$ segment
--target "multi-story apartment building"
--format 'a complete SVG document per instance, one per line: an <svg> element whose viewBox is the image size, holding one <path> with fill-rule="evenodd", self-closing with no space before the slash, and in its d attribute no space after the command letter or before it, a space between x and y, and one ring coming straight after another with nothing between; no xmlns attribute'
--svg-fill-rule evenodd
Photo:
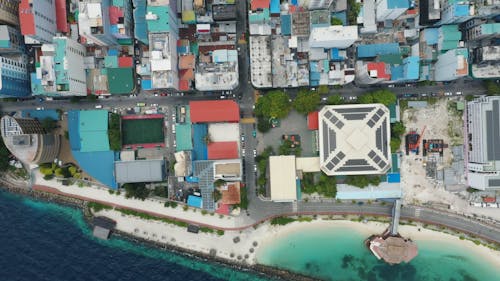
<svg viewBox="0 0 500 281"><path fill-rule="evenodd" d="M79 3L78 25L79 23L79 34L81 37L82 43L89 45L110 46L117 45L117 41L113 33L120 34L120 29L117 24L120 20L117 17L113 16L113 22L115 27L112 31L112 25L110 19L110 11L117 11L112 13L114 15L119 16L117 9L114 8L110 10L110 0L80 0Z"/></svg>
<svg viewBox="0 0 500 281"><path fill-rule="evenodd" d="M52 39L56 34L57 30L56 19L55 0L22 0L19 4L19 15L21 32L24 36L26 44L35 44L50 43Z"/></svg>
<svg viewBox="0 0 500 281"><path fill-rule="evenodd" d="M467 108L467 123L466 148L468 162L467 165L467 177L469 186L480 190L495 189L500 189L500 97L496 96L484 96L468 103Z"/></svg>
<svg viewBox="0 0 500 281"><path fill-rule="evenodd" d="M85 47L77 42L66 37L55 37L52 44L46 44L42 45L41 50L42 54L39 58L39 65L36 69L36 73L31 73L31 87L34 95L65 96L84 96L87 94L86 77L84 62L84 57L86 53Z"/></svg>
<svg viewBox="0 0 500 281"><path fill-rule="evenodd" d="M0 25L0 54L22 54L25 50L24 39L19 30L13 27L6 25Z"/></svg>
<svg viewBox="0 0 500 281"><path fill-rule="evenodd" d="M18 26L19 24L18 7L19 9L19 0L0 0L0 23L2 24L6 24L14 26Z"/></svg>
<svg viewBox="0 0 500 281"><path fill-rule="evenodd" d="M27 67L27 57L23 55L17 56L18 55L10 57L0 56L0 97L24 97L29 95L30 93L28 74Z"/></svg>

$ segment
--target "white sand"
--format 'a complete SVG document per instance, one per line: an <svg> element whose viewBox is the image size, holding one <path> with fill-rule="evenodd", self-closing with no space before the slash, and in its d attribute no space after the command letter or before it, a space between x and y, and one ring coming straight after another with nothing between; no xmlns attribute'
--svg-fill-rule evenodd
<svg viewBox="0 0 500 281"><path fill-rule="evenodd" d="M420 228L420 232L418 227L406 225L401 225L398 229L401 236L412 239L414 241L430 241L450 243L464 249L464 253L469 252L474 252L478 256L484 257L484 261L489 262L497 268L500 268L500 251L496 251L486 247L482 245L475 245L472 241L468 240L462 240L457 236L424 228Z"/></svg>
<svg viewBox="0 0 500 281"><path fill-rule="evenodd" d="M211 249L216 249L218 257L234 261L239 261L237 256L241 256L241 261L250 264L254 264L255 253L256 249L260 247L261 240L268 235L269 228L269 224L263 224L256 229L250 228L243 231L225 231L224 235L220 236L216 234L199 232L199 234L189 233L185 227L179 227L172 224L165 223L158 221L147 220L132 216L126 216L119 212L112 210L102 210L96 215L103 215L117 221L116 229L130 234L135 236L157 242L164 243L206 254L209 254ZM240 240L237 244L232 239L239 236ZM258 243L256 247L252 245L255 240ZM251 248L255 249L253 253L249 252ZM245 255L249 255L245 260ZM232 258L230 254L234 254Z"/></svg>
<svg viewBox="0 0 500 281"><path fill-rule="evenodd" d="M105 201L110 205L117 205L123 207L135 209L160 215L211 225L216 225L225 228L235 228L243 225L247 225L251 224L250 218L246 216L222 216L218 214L213 215L207 214L203 215L200 209L190 208L186 211L183 210L183 205L179 204L176 208L165 207L163 201L157 199L149 198L143 201L131 198L126 199L123 191L120 195L109 193L109 189L96 186L84 187L78 187L77 185L65 186L53 180L48 181L44 180L42 175L37 170L36 175L36 184L55 188L69 195L74 195L87 198L89 200Z"/></svg>

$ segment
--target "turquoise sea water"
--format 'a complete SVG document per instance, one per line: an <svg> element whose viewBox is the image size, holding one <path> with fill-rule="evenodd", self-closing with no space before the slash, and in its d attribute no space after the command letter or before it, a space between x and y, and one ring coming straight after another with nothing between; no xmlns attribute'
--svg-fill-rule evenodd
<svg viewBox="0 0 500 281"><path fill-rule="evenodd" d="M485 262L486 257L476 255L456 246L457 243L447 243L431 241L416 241L419 247L419 255L408 264L396 265L388 265L381 261L377 260L363 244L366 236L346 227L334 226L325 229L312 226L308 231L297 230L286 234L257 252L257 258L260 263L279 267L327 280L349 281L353 280L386 281L495 281L500 280L500 268L495 268Z"/></svg>

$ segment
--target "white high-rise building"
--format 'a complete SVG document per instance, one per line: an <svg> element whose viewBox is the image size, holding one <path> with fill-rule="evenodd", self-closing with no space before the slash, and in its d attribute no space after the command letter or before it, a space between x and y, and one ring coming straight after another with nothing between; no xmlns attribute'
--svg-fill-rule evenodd
<svg viewBox="0 0 500 281"><path fill-rule="evenodd" d="M467 168L467 177L469 186L480 190L493 189L500 189L500 96L486 96L474 100L467 104L467 133L465 141L466 145L468 159Z"/></svg>
<svg viewBox="0 0 500 281"><path fill-rule="evenodd" d="M25 44L35 44L48 43L52 42L52 38L56 36L57 28L56 21L55 0L22 0L19 4L19 15L21 31L25 39Z"/></svg>

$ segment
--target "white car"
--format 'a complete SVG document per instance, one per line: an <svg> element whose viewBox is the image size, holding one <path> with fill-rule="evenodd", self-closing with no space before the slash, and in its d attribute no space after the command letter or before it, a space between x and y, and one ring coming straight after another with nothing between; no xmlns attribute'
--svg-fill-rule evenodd
<svg viewBox="0 0 500 281"><path fill-rule="evenodd" d="M450 96L453 94L450 92L445 92L444 95L446 96Z"/></svg>
<svg viewBox="0 0 500 281"><path fill-rule="evenodd" d="M462 95L462 92L458 91L460 92L456 92L456 95L460 95L458 96Z"/></svg>
<svg viewBox="0 0 500 281"><path fill-rule="evenodd" d="M253 153L255 158L257 156L257 152L254 148Z"/></svg>
<svg viewBox="0 0 500 281"><path fill-rule="evenodd" d="M254 172L257 172L257 165L254 165Z"/></svg>

